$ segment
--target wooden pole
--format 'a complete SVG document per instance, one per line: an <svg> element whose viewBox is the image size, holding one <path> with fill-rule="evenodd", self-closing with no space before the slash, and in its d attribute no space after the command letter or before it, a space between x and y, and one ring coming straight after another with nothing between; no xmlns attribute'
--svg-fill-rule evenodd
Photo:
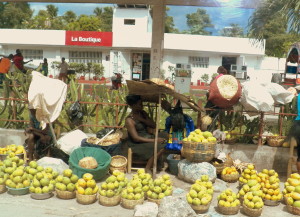
<svg viewBox="0 0 300 217"><path fill-rule="evenodd" d="M153 173L153 179L157 178L156 177L157 167L157 146L158 134L159 126L161 111L161 94L159 94L159 98L158 109L156 117L156 128L155 135L154 152Z"/></svg>
<svg viewBox="0 0 300 217"><path fill-rule="evenodd" d="M258 139L258 143L259 147L261 145L263 145L262 137L264 125L264 112L261 112L260 120L259 133Z"/></svg>

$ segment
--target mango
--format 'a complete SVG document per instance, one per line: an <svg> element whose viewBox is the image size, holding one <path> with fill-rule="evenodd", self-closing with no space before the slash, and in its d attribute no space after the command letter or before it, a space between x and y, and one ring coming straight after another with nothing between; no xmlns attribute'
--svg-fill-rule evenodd
<svg viewBox="0 0 300 217"><path fill-rule="evenodd" d="M296 207L300 208L300 201L295 201L293 204L294 207Z"/></svg>
<svg viewBox="0 0 300 217"><path fill-rule="evenodd" d="M295 188L295 192L300 193L300 186L296 186Z"/></svg>
<svg viewBox="0 0 300 217"><path fill-rule="evenodd" d="M300 179L300 175L297 173L293 173L293 175L292 173L290 177L294 179Z"/></svg>
<svg viewBox="0 0 300 217"><path fill-rule="evenodd" d="M300 194L296 192L292 192L291 195L291 197L295 200L300 200ZM300 203L300 202L299 201L299 203Z"/></svg>
<svg viewBox="0 0 300 217"><path fill-rule="evenodd" d="M293 186L287 186L286 189L288 192L292 192L295 191L295 187ZM299 193L299 192L298 191L298 193Z"/></svg>
<svg viewBox="0 0 300 217"><path fill-rule="evenodd" d="M289 184L295 187L299 185L300 185L300 180L295 179L291 178L287 178L289 179L287 180Z"/></svg>

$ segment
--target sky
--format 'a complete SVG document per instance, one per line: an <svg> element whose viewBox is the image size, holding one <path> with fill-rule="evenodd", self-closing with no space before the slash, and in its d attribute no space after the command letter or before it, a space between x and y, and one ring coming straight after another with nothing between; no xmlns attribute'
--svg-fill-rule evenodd
<svg viewBox="0 0 300 217"><path fill-rule="evenodd" d="M171 9L167 12L169 16L173 16L175 26L181 31L188 29L186 23L186 14L192 13L196 12L197 8L205 9L210 16L210 17L215 27L207 29L207 30L212 32L212 35L218 35L220 30L226 27L230 26L231 23L239 24L239 25L244 28L246 34L248 20L254 11L254 9L216 7L203 7L181 6L167 6ZM71 10L78 15L83 14L89 15L93 14L93 10L97 7L103 7L107 6L112 7L116 5L110 4L76 3L51 3L59 8L58 14L59 16L64 14L66 11ZM40 10L45 8L50 3L30 3L31 8L35 10L35 14Z"/></svg>

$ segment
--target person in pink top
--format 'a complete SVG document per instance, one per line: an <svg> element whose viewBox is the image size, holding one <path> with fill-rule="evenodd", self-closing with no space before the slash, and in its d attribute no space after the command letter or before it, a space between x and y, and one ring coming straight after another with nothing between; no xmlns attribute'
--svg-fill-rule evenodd
<svg viewBox="0 0 300 217"><path fill-rule="evenodd" d="M13 61L15 65L18 69L24 73L26 73L26 69L24 68L24 64L28 63L34 60L31 60L24 62L24 58L20 50L18 49L17 48L16 53L13 57Z"/></svg>

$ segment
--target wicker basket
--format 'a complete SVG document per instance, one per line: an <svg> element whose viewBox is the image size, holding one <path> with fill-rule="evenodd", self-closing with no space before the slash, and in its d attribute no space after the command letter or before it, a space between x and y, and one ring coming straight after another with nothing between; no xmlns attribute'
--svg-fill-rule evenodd
<svg viewBox="0 0 300 217"><path fill-rule="evenodd" d="M220 164L212 163L215 168L216 168L216 172L217 174L221 174L221 173L225 167L224 164L225 163L218 163Z"/></svg>
<svg viewBox="0 0 300 217"><path fill-rule="evenodd" d="M237 140L236 138L231 138L229 139L225 139L225 144L235 144Z"/></svg>
<svg viewBox="0 0 300 217"><path fill-rule="evenodd" d="M257 209L253 209L246 207L248 206L243 205L242 208L243 206L243 212L247 215L251 217L257 217L261 215L262 213L263 208Z"/></svg>
<svg viewBox="0 0 300 217"><path fill-rule="evenodd" d="M208 162L212 160L214 158L215 152L216 143L214 142L204 144L195 142L184 141L182 144L182 146L181 155L188 160L192 162L197 162L195 163L204 162Z"/></svg>
<svg viewBox="0 0 300 217"><path fill-rule="evenodd" d="M263 199L264 204L268 206L276 206L280 204L281 200L275 200L277 201L271 200Z"/></svg>
<svg viewBox="0 0 300 217"><path fill-rule="evenodd" d="M118 155L111 157L110 169L109 167L110 173L113 173L114 170L120 170L118 171L122 172L126 173L127 169L127 158L123 156L119 155Z"/></svg>
<svg viewBox="0 0 300 217"><path fill-rule="evenodd" d="M295 207L293 206L287 205L287 208L288 212L289 212L295 215L300 215L300 208Z"/></svg>
<svg viewBox="0 0 300 217"><path fill-rule="evenodd" d="M233 183L237 182L239 178L240 174L239 176L239 173L235 174L221 174L221 179L226 182Z"/></svg>
<svg viewBox="0 0 300 217"><path fill-rule="evenodd" d="M98 145L103 146L107 146L120 143L120 139L122 138L123 134L121 131L118 131L114 133L109 135L103 140L101 140L98 144Z"/></svg>
<svg viewBox="0 0 300 217"><path fill-rule="evenodd" d="M267 138L267 142L269 146L274 147L278 147L282 146L285 137L281 136L270 136L268 137Z"/></svg>
<svg viewBox="0 0 300 217"><path fill-rule="evenodd" d="M224 163L224 167L229 167L233 166L233 160L230 155L231 155L231 153L227 153L226 156L226 161Z"/></svg>
<svg viewBox="0 0 300 217"><path fill-rule="evenodd" d="M226 207L220 206L219 203L217 207L219 212L224 215L235 215L239 212L240 206L241 205L239 205L235 207Z"/></svg>
<svg viewBox="0 0 300 217"><path fill-rule="evenodd" d="M67 191L63 191L56 189L55 189L57 197L61 199L73 199L76 197L76 193L74 190L73 192Z"/></svg>
<svg viewBox="0 0 300 217"><path fill-rule="evenodd" d="M144 200L144 197L140 198L142 199L136 200L130 200L123 198L121 198L121 205L123 208L130 209L134 209L136 205L143 204Z"/></svg>
<svg viewBox="0 0 300 217"><path fill-rule="evenodd" d="M5 193L7 190L6 185L0 185L0 194Z"/></svg>
<svg viewBox="0 0 300 217"><path fill-rule="evenodd" d="M207 212L209 209L211 203L206 204L208 205L193 205L191 204L192 209L198 214L202 214Z"/></svg>
<svg viewBox="0 0 300 217"><path fill-rule="evenodd" d="M153 199L148 197L147 200L150 202L157 203L155 204L160 205L161 201L161 199ZM146 195L146 194L145 193L145 195Z"/></svg>
<svg viewBox="0 0 300 217"><path fill-rule="evenodd" d="M121 200L121 195L118 195L111 197L110 198L105 196L99 195L99 203L104 206L115 206L119 204Z"/></svg>
<svg viewBox="0 0 300 217"><path fill-rule="evenodd" d="M287 205L287 196L285 195L283 195L282 203L286 205Z"/></svg>
<svg viewBox="0 0 300 217"><path fill-rule="evenodd" d="M76 193L76 198L77 202L81 204L86 205L94 203L97 199L97 194L89 195L85 195Z"/></svg>

